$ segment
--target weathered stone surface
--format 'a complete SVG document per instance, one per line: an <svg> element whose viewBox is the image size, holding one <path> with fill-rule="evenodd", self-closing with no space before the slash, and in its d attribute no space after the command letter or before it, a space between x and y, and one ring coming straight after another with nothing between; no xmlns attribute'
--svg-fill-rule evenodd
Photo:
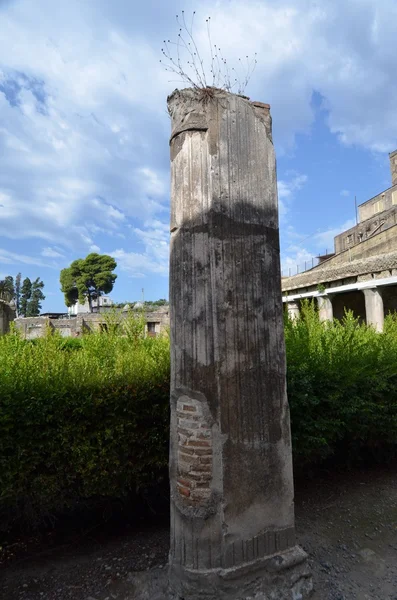
<svg viewBox="0 0 397 600"><path fill-rule="evenodd" d="M291 588L310 584L303 551L295 547L290 426L285 377L285 354L283 334L275 157L272 141L269 106L217 90L210 99L193 90L175 91L167 101L172 122L171 148L172 180L170 290L171 334L171 441L170 447L171 523L170 577L172 599L293 598ZM276 588L287 590L284 595L272 596ZM279 561L281 566L277 574L271 567Z"/></svg>
<svg viewBox="0 0 397 600"><path fill-rule="evenodd" d="M332 295L323 296L318 298L319 317L321 321L332 321L333 317Z"/></svg>
<svg viewBox="0 0 397 600"><path fill-rule="evenodd" d="M397 150L389 154L390 162L391 177L392 181L392 186L397 185Z"/></svg>
<svg viewBox="0 0 397 600"><path fill-rule="evenodd" d="M50 318L45 316L33 317L20 317L15 319L15 325L25 339L32 339L44 336L47 327L60 332L63 337L78 336L85 332L98 331L106 324L106 313L83 313L75 317L65 318ZM169 317L168 308L156 311L149 311L145 313L146 330L151 323L156 335L163 333L165 329L169 327ZM119 311L120 321L128 317L128 311Z"/></svg>
<svg viewBox="0 0 397 600"><path fill-rule="evenodd" d="M178 575L181 583L177 592L171 589L170 600L184 600L198 598L203 598L211 600L218 598L226 600L301 600L310 597L313 587L311 574L307 564L307 555L303 550L296 546L289 550L258 561L246 563L237 568L199 571L191 569L178 573L175 568L174 575Z"/></svg>
<svg viewBox="0 0 397 600"><path fill-rule="evenodd" d="M14 321L16 316L15 311L8 303L0 299L0 336L8 332L10 327L10 323Z"/></svg>
<svg viewBox="0 0 397 600"><path fill-rule="evenodd" d="M372 326L379 332L383 331L384 317L384 312L383 301L382 296L379 290L374 288L363 290L365 298L366 320L367 324Z"/></svg>
<svg viewBox="0 0 397 600"><path fill-rule="evenodd" d="M295 320L299 318L300 309L299 304L299 303L292 301L287 303L287 309L289 317L291 320Z"/></svg>

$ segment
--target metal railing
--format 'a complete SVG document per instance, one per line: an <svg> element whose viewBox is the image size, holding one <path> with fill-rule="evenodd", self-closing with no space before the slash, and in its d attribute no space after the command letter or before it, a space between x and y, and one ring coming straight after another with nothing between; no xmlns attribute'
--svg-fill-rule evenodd
<svg viewBox="0 0 397 600"><path fill-rule="evenodd" d="M326 254L324 255L313 256L302 262L298 264L290 266L286 266L282 267L281 273L282 277L290 277L307 271L319 265L327 256L331 257L333 254L326 252Z"/></svg>

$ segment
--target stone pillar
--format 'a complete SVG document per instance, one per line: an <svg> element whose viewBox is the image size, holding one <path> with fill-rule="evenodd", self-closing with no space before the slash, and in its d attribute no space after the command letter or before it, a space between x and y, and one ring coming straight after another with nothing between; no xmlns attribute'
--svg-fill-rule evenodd
<svg viewBox="0 0 397 600"><path fill-rule="evenodd" d="M0 300L0 335L2 335L6 333L7 329L7 319L6 315L5 302L4 302Z"/></svg>
<svg viewBox="0 0 397 600"><path fill-rule="evenodd" d="M326 296L322 296L318 297L319 317L321 321L333 321L333 313L332 298L331 294Z"/></svg>
<svg viewBox="0 0 397 600"><path fill-rule="evenodd" d="M0 335L7 334L10 328L10 323L14 321L16 317L15 309L6 302L0 299Z"/></svg>
<svg viewBox="0 0 397 600"><path fill-rule="evenodd" d="M299 318L300 310L299 303L295 302L290 301L292 302L287 302L287 309L289 317L291 320L295 320Z"/></svg>
<svg viewBox="0 0 397 600"><path fill-rule="evenodd" d="M391 176L392 182L392 186L397 185L397 150L396 150L389 154L390 164Z"/></svg>
<svg viewBox="0 0 397 600"><path fill-rule="evenodd" d="M170 597L177 600L242 600L254 597L258 600L306 598L312 586L304 551L295 545L291 440L285 377L286 373L281 290L275 155L272 142L269 106L218 90L203 91L189 89L175 92L167 100L172 121L171 148L171 179L172 183L170 283L171 347L171 407L170 462L171 508Z"/></svg>
<svg viewBox="0 0 397 600"><path fill-rule="evenodd" d="M383 332L384 316L384 312L383 301L382 296L379 290L375 288L371 288L369 289L364 289L366 316L366 323L373 326L379 332Z"/></svg>

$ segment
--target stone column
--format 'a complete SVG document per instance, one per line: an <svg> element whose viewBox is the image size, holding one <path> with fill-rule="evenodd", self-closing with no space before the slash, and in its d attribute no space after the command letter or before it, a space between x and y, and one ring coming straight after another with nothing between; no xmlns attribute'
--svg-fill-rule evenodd
<svg viewBox="0 0 397 600"><path fill-rule="evenodd" d="M5 302L4 302L0 300L0 335L4 335L7 331L7 320L6 315Z"/></svg>
<svg viewBox="0 0 397 600"><path fill-rule="evenodd" d="M300 310L299 304L296 302L287 302L287 309L289 317L291 320L295 320L299 318Z"/></svg>
<svg viewBox="0 0 397 600"><path fill-rule="evenodd" d="M171 148L172 197L171 212L170 306L171 326L171 416L170 469L171 503L170 592L171 599L242 600L254 597L258 600L305 598L312 586L304 552L295 543L290 425L285 376L286 372L282 309L275 155L272 142L269 106L218 90L185 90L174 92L167 101L172 121Z"/></svg>
<svg viewBox="0 0 397 600"><path fill-rule="evenodd" d="M369 289L364 289L366 316L366 323L369 325L373 325L375 329L379 332L383 332L384 318L384 312L383 301L382 296L380 292L377 288L371 288Z"/></svg>
<svg viewBox="0 0 397 600"><path fill-rule="evenodd" d="M318 297L319 317L321 321L333 321L333 313L332 298L331 294L326 296L322 296Z"/></svg>
<svg viewBox="0 0 397 600"><path fill-rule="evenodd" d="M397 150L396 150L389 154L390 162L391 177L392 181L392 186L396 185L397 183Z"/></svg>
<svg viewBox="0 0 397 600"><path fill-rule="evenodd" d="M6 302L0 299L0 335L6 334L10 328L10 323L15 320L16 316L15 309Z"/></svg>

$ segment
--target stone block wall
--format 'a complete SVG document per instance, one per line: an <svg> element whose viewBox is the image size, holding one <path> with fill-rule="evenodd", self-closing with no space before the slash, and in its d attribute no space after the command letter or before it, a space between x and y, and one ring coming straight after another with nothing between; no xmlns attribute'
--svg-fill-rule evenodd
<svg viewBox="0 0 397 600"><path fill-rule="evenodd" d="M333 265L341 264L355 260L373 257L377 255L386 254L397 250L397 207L390 212L390 219L385 224L385 229L348 249L341 251L333 257L322 263L324 265L335 266Z"/></svg>
<svg viewBox="0 0 397 600"><path fill-rule="evenodd" d="M44 336L47 327L60 332L63 337L76 337L85 332L94 332L99 331L106 322L103 314L93 313L62 319L53 319L46 317L20 317L15 320L16 327L21 331L25 339L32 339ZM155 336L161 334L169 325L169 311L164 309L162 310L145 314L147 323L154 323ZM0 333L2 333L1 326L2 322L1 311L1 302L0 305ZM121 313L121 318L125 318L127 313Z"/></svg>
<svg viewBox="0 0 397 600"><path fill-rule="evenodd" d="M49 325L50 320L46 317L18 317L15 321L16 328L20 330L22 334L25 339L33 339L44 336L46 329Z"/></svg>
<svg viewBox="0 0 397 600"><path fill-rule="evenodd" d="M377 239L380 234L393 227L397 224L397 205L391 205L392 198L391 193L396 194L395 199L397 203L397 186L393 191L388 189L390 200L388 209L379 214L373 215L365 221L334 237L335 252L339 254L350 248L352 250L357 245L361 246L368 241Z"/></svg>
<svg viewBox="0 0 397 600"><path fill-rule="evenodd" d="M388 210L394 206L393 201L395 202L395 196L394 194L397 190L397 181L395 181L390 188L384 191L362 204L358 207L359 221L359 226L365 221L375 216L376 216L375 210L379 209L378 214L380 215L382 211Z"/></svg>

